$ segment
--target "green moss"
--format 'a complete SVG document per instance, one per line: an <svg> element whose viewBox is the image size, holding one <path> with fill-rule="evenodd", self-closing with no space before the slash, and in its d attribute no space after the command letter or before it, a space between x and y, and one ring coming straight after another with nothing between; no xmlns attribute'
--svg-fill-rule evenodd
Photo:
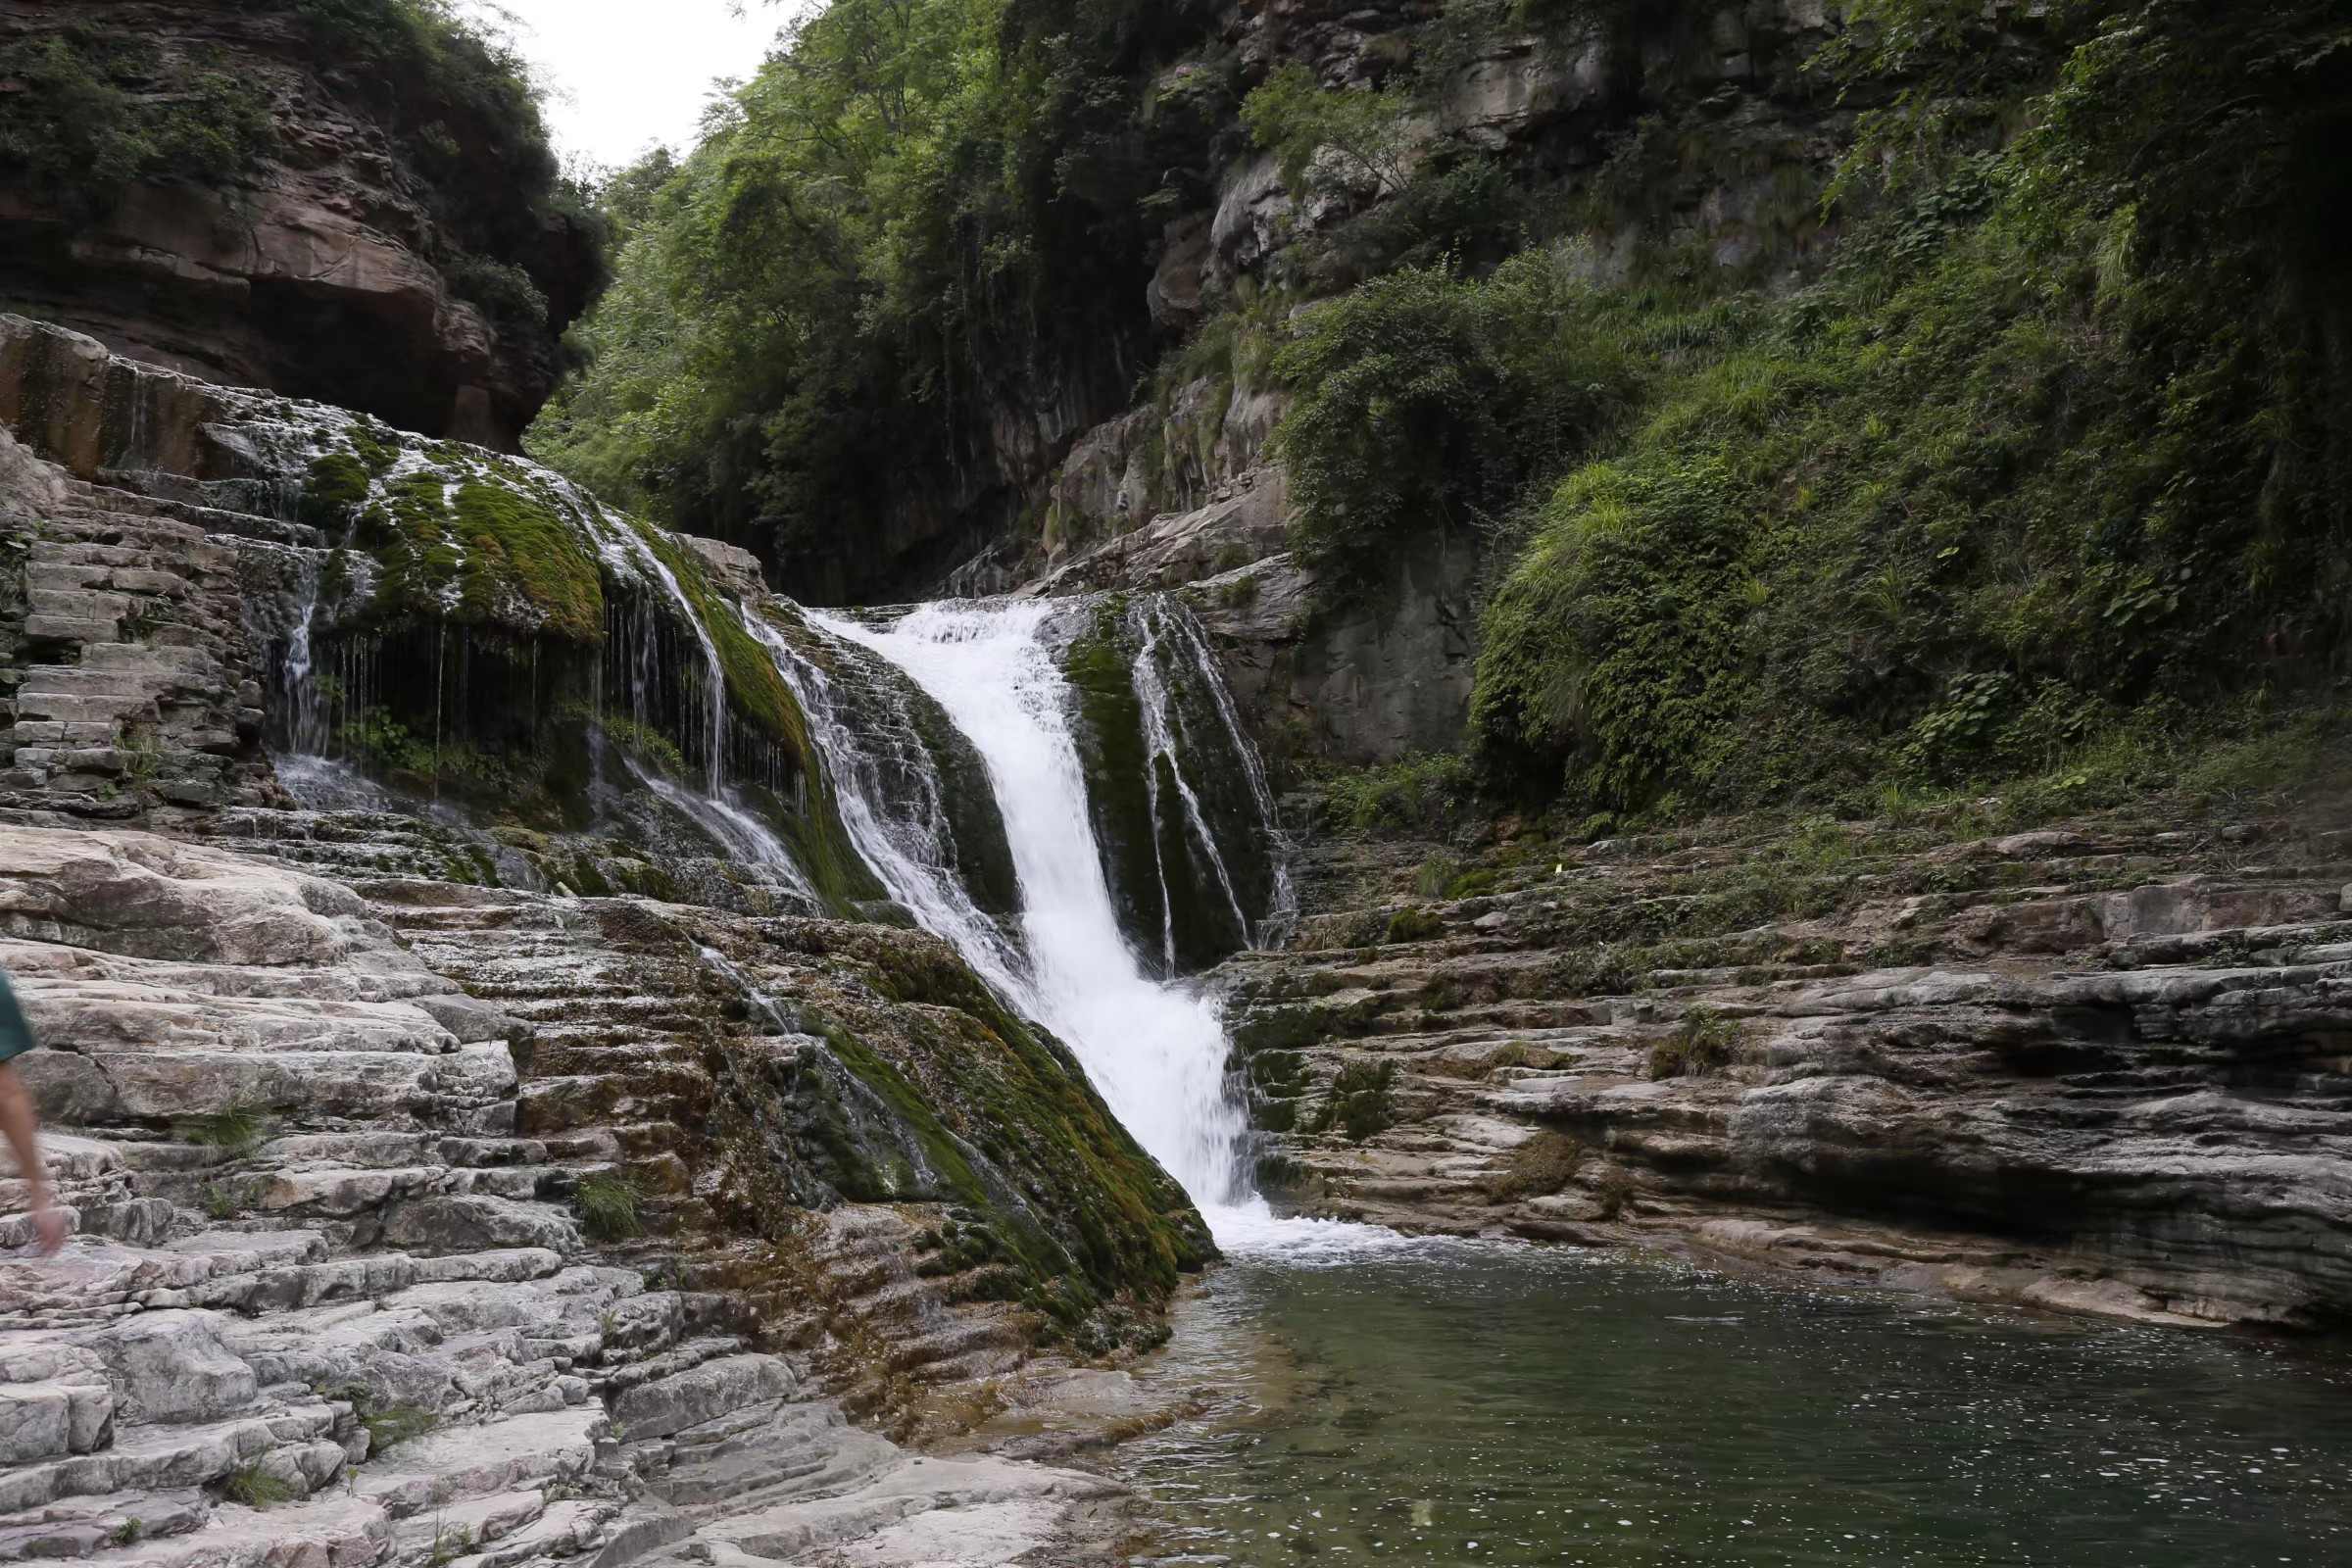
<svg viewBox="0 0 2352 1568"><path fill-rule="evenodd" d="M1444 919L1433 911L1413 906L1396 909L1388 920L1384 941L1390 944L1406 944L1423 942L1443 933Z"/></svg>
<svg viewBox="0 0 2352 1568"><path fill-rule="evenodd" d="M1325 1101L1309 1130L1322 1133L1336 1128L1350 1141L1359 1143L1396 1124L1397 1117L1394 1098L1396 1070L1396 1062L1384 1060L1377 1062L1350 1061L1341 1067L1327 1089Z"/></svg>
<svg viewBox="0 0 2352 1568"><path fill-rule="evenodd" d="M1151 760L1131 665L1121 646L1118 610L1108 600L1097 609L1093 622L1071 643L1061 667L1078 700L1078 748L1087 778L1088 807L1124 933L1138 951L1154 956L1162 952L1166 909L1158 858L1158 832L1150 798Z"/></svg>
<svg viewBox="0 0 2352 1568"><path fill-rule="evenodd" d="M332 526L368 498L370 473L358 457L338 452L328 452L316 457L307 471L301 506L305 520L320 526Z"/></svg>
<svg viewBox="0 0 2352 1568"><path fill-rule="evenodd" d="M347 432L347 437L356 456L370 475L380 477L389 472L396 464L400 450L397 438L370 422L362 421L351 426Z"/></svg>
<svg viewBox="0 0 2352 1568"><path fill-rule="evenodd" d="M803 778L820 778L809 744L807 718L777 670L770 652L746 630L710 586L698 561L665 532L632 516L628 523L675 579L692 612L710 635L717 653L730 710L765 739L781 749Z"/></svg>
<svg viewBox="0 0 2352 1568"><path fill-rule="evenodd" d="M1271 900L1274 864L1262 846L1246 759L1238 754L1203 691L1165 656L1169 627L1159 627L1160 676L1171 692L1171 730L1178 754L1174 760L1152 750L1134 672L1147 645L1128 602L1114 598L1102 601L1062 657L1062 669L1077 698L1075 739L1087 779L1089 808L1125 936L1139 952L1187 971L1203 968L1248 943L1249 933L1235 915L1237 898L1261 910ZM1178 765L1206 825L1222 847L1227 861L1213 860L1189 813L1177 771Z"/></svg>
<svg viewBox="0 0 2352 1568"><path fill-rule="evenodd" d="M961 1202L995 1234L1004 1256L1020 1260L1031 1303L1058 1316L1082 1315L1093 1303L1131 1293L1149 1301L1163 1298L1179 1271L1196 1266L1211 1250L1182 1193L1110 1116L1067 1049L1012 1014L948 947L935 939L869 926L808 926L792 933L793 945L835 965L864 964L876 991L898 1004L892 1026L842 1033L822 1018L806 1022L833 1041L842 1060L893 1113L952 1200Z"/></svg>
<svg viewBox="0 0 2352 1568"><path fill-rule="evenodd" d="M605 634L605 610L599 565L576 529L540 501L509 485L477 480L460 486L456 499L456 523L462 543L472 551L466 560L465 596L482 607L479 614L487 620L507 595L520 597L554 636L584 645L601 643Z"/></svg>
<svg viewBox="0 0 2352 1568"><path fill-rule="evenodd" d="M460 459L456 466L426 468L381 484L361 516L361 536L384 568L377 589L379 611L392 615L428 614L459 625L523 636L542 633L579 646L596 647L605 637L605 604L600 566L577 527L543 499L501 470L474 471ZM313 474L341 496L357 480L365 485L366 459L330 453L314 464Z"/></svg>
<svg viewBox="0 0 2352 1568"><path fill-rule="evenodd" d="M982 757L929 695L906 681L900 694L918 736L938 773L942 803L954 848L956 872L976 907L999 917L1016 916L1021 907L1017 875L1002 815Z"/></svg>
<svg viewBox="0 0 2352 1568"><path fill-rule="evenodd" d="M1633 404L1641 381L1631 345L1600 325L1600 297L1564 261L1531 251L1509 262L1489 280L1462 279L1442 269L1408 269L1368 283L1312 315L1302 334L1280 353L1275 369L1300 391L1276 437L1300 513L1293 536L1301 559L1318 568L1318 593L1326 597L1365 594L1381 586L1397 548L1418 540L1492 529L1521 499L1521 488L1609 434Z"/></svg>

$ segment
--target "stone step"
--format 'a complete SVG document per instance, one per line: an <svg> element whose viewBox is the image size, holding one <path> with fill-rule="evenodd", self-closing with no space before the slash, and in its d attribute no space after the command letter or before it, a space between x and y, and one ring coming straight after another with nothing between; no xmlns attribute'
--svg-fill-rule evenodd
<svg viewBox="0 0 2352 1568"><path fill-rule="evenodd" d="M775 1405L793 1396L798 1381L784 1360L768 1354L745 1353L707 1360L689 1370L636 1384L620 1393L612 1401L612 1416L620 1435L630 1441L671 1437L750 1407Z"/></svg>
<svg viewBox="0 0 2352 1568"><path fill-rule="evenodd" d="M473 1557L458 1559L449 1568L517 1568L522 1565L578 1559L599 1568L616 1568L687 1537L693 1524L684 1514L658 1503L571 1498L549 1503L536 1521L479 1549Z"/></svg>
<svg viewBox="0 0 2352 1568"><path fill-rule="evenodd" d="M111 1548L142 1543L151 1544L190 1534L203 1526L212 1510L209 1502L199 1491L181 1491L157 1494L127 1493L67 1498L35 1510L0 1517L0 1562L46 1561L86 1558L111 1553Z"/></svg>
<svg viewBox="0 0 2352 1568"><path fill-rule="evenodd" d="M16 1464L97 1450L111 1442L116 1403L112 1388L93 1372L74 1378L0 1383L0 1464Z"/></svg>
<svg viewBox="0 0 2352 1568"><path fill-rule="evenodd" d="M0 1472L0 1514L40 1508L61 1498L136 1492L166 1492L215 1484L278 1452L291 1451L307 1462L315 1446L328 1442L335 1424L335 1413L322 1402L193 1425L132 1427L119 1430L114 1444L102 1450L40 1461Z"/></svg>
<svg viewBox="0 0 2352 1568"><path fill-rule="evenodd" d="M332 1489L299 1503L259 1509L236 1504L216 1506L200 1530L159 1538L142 1534L137 1541L93 1554L87 1560L97 1568L361 1568L385 1561L392 1540L391 1524L381 1506ZM418 1566L431 1560L427 1552L414 1558Z"/></svg>
<svg viewBox="0 0 2352 1568"><path fill-rule="evenodd" d="M608 1433L609 1421L601 1407L583 1406L513 1416L476 1426L439 1429L401 1445L377 1462L360 1468L353 1481L352 1495L375 1502L394 1519L410 1517L470 1497L512 1491L529 1482L573 1482L586 1474L595 1460L597 1439Z"/></svg>

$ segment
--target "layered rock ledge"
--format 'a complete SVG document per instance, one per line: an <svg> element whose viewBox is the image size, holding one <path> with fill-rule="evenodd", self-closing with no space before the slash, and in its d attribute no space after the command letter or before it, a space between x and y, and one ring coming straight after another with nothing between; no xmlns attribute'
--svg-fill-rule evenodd
<svg viewBox="0 0 2352 1568"><path fill-rule="evenodd" d="M1293 950L1229 962L1240 1061L1255 1083L1268 1172L1300 1207L1431 1231L1506 1233L1569 1243L1674 1246L1809 1274L1909 1285L1957 1297L2179 1324L2338 1325L2352 1303L2352 861L2338 812L2318 806L2292 818L2187 818L2180 827L2111 816L2003 837L1963 838L1890 823L1724 824L1685 834L1531 852L1518 865L1466 870L1420 846L1325 844L1315 852L1306 921Z"/></svg>
<svg viewBox="0 0 2352 1568"><path fill-rule="evenodd" d="M853 1544L864 1562L1004 1562L1049 1539L1065 1511L1112 1491L1097 1478L997 1458L927 1459L848 1423L836 1389L874 1408L872 1378L906 1378L960 1354L963 1373L1011 1371L1027 1344L987 1307L968 1322L893 1250L923 1212L875 1205L815 1215L797 1251L800 1315L760 1312L739 1287L789 1249L701 1250L675 1205L647 1213L648 1240L600 1256L580 1190L610 1172L627 1128L581 1129L565 1084L517 1067L530 1006L476 1001L399 941L377 907L342 885L276 861L146 836L0 826L0 953L50 1049L21 1058L51 1121L50 1167L77 1232L56 1259L0 1262L0 1557L164 1565L806 1561ZM856 1367L856 1348L886 1320L897 1366ZM0 1223L0 1245L31 1240L22 1216Z"/></svg>

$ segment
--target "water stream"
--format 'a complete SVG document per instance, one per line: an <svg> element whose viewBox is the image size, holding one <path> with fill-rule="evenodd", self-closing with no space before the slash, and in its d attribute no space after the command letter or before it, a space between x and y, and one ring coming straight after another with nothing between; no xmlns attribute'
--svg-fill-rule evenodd
<svg viewBox="0 0 2352 1568"><path fill-rule="evenodd" d="M1244 1119L1225 1087L1226 1041L1216 1005L1198 990L1150 978L1122 935L1089 817L1085 774L1071 731L1072 694L1042 634L1061 606L1033 602L923 605L882 629L846 616L810 615L822 631L882 657L936 702L982 758L1003 819L1021 892L1017 950L941 866L939 853L885 829L887 810L863 800L846 823L895 898L956 945L992 985L1071 1046L1115 1115L1195 1199L1222 1242L1271 1218L1250 1188L1243 1156ZM845 802L867 787L854 766L834 777ZM854 735L825 735L825 754L860 752Z"/></svg>

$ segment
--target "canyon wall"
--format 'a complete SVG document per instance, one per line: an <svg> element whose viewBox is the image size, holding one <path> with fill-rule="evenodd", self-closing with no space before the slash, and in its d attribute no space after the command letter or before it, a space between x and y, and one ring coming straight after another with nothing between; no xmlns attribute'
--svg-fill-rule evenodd
<svg viewBox="0 0 2352 1568"><path fill-rule="evenodd" d="M602 266L586 210L565 205L533 105L494 54L395 5L70 3L12 0L0 12L0 303L95 336L119 352L223 383L338 403L409 429L511 450L557 381L556 338L591 300Z"/></svg>

